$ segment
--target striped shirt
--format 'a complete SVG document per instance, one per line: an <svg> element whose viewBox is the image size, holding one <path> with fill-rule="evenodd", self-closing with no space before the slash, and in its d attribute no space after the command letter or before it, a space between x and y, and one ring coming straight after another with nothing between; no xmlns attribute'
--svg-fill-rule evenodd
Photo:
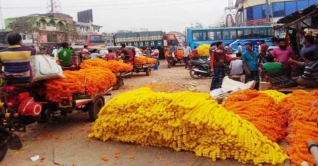
<svg viewBox="0 0 318 166"><path fill-rule="evenodd" d="M301 78L308 79L312 79L316 81L318 81L318 60L313 60L315 61L311 61L307 63L306 64L304 73L301 77Z"/></svg>
<svg viewBox="0 0 318 166"><path fill-rule="evenodd" d="M30 59L31 55L35 55L36 50L30 47L29 47L18 45L12 45L5 49L1 50L0 51L0 61L4 67L4 73L10 75L11 75L15 78L8 78L8 83L13 84L20 84L32 82L31 81L31 80Z"/></svg>

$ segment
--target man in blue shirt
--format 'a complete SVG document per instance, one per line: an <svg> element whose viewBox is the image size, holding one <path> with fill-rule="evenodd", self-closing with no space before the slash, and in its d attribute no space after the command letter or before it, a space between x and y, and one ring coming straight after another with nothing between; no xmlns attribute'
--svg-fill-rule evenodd
<svg viewBox="0 0 318 166"><path fill-rule="evenodd" d="M97 49L93 49L90 55L90 58L93 59L98 58L99 54L97 53Z"/></svg>
<svg viewBox="0 0 318 166"><path fill-rule="evenodd" d="M300 55L303 57L306 53L310 52L314 52L315 54L314 59L318 59L318 48L314 43L314 37L310 35L308 35L304 37L304 45L300 52Z"/></svg>
<svg viewBox="0 0 318 166"><path fill-rule="evenodd" d="M173 45L170 50L171 56L174 57L175 57L176 52L177 50L177 46L175 45Z"/></svg>
<svg viewBox="0 0 318 166"><path fill-rule="evenodd" d="M258 56L255 52L254 53L252 49L252 45L253 44L249 43L247 44L246 45L246 50L243 54L242 56L243 66L244 69L246 74L246 82L252 81L256 81L255 89L257 89L258 91L259 85L259 79L258 62Z"/></svg>

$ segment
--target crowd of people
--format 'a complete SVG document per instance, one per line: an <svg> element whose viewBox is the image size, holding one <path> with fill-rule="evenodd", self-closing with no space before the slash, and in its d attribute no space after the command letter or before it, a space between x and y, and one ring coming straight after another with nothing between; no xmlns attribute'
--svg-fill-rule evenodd
<svg viewBox="0 0 318 166"><path fill-rule="evenodd" d="M260 41L259 52L254 52L250 43L245 44L246 49L243 53L243 47L240 43L235 57L228 56L233 52L228 44L226 48L222 42L212 43L209 51L210 55L210 64L211 70L214 74L211 85L210 90L221 88L223 79L225 75L226 62L230 62L229 66L231 75L245 75L245 82L252 81L256 82L255 90L259 88L260 79L267 78L273 87L281 88L298 86L305 87L318 87L318 48L314 41L314 37L308 34L303 37L302 44L304 45L297 56L286 39L271 38L273 45L269 47L265 41ZM4 67L4 71L13 74L19 74L23 76L19 77L14 81L23 82L28 82L30 78L29 66L30 56L35 54L35 48L22 46L21 34L10 34L7 40L10 46L0 51L0 58L1 62ZM59 50L52 48L52 56L56 57L62 67L69 67L78 66L78 54L65 41ZM136 53L134 48L127 48L124 43L120 49L115 52L111 49L103 58L106 60L118 60L120 57L126 63L133 64ZM183 49L183 59L186 63L185 68L188 69L189 65L189 59L199 59L198 51L195 46L192 51L186 43ZM81 56L83 59L88 58L97 58L102 55L95 49L89 51L86 45L81 51ZM150 57L159 58L159 49L147 47L144 51L145 55ZM173 47L169 50L173 56L176 52L178 47ZM13 59L12 54L16 54ZM28 52L27 56L24 51ZM20 62L13 65L16 62Z"/></svg>
<svg viewBox="0 0 318 166"><path fill-rule="evenodd" d="M231 75L245 75L245 82L252 81L256 81L255 89L259 89L260 79L268 78L268 80L271 84L273 88L281 88L294 87L296 86L313 88L318 87L318 48L316 44L314 44L314 37L309 34L304 36L303 41L303 46L298 55L292 49L288 41L284 38L279 39L275 37L272 40L273 45L269 47L264 40L259 42L259 51L254 53L252 44L249 43L245 44L246 50L244 53L240 43L235 57L230 57L222 42L212 43L210 49L210 62L211 70L214 74L211 85L210 90L221 88L223 79L225 76L225 61L231 61L230 64Z"/></svg>

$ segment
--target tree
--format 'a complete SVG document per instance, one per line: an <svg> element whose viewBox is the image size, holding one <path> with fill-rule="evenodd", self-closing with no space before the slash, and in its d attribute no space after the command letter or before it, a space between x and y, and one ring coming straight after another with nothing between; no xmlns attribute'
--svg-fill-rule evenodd
<svg viewBox="0 0 318 166"><path fill-rule="evenodd" d="M74 23L66 23L65 25L61 27L61 31L65 33L66 38L65 41L72 40L73 40L79 37L79 34L76 27Z"/></svg>
<svg viewBox="0 0 318 166"><path fill-rule="evenodd" d="M27 17L22 17L18 18L10 23L9 24L6 28L12 29L11 30L12 32L17 33L31 34L32 38L32 42L34 43L34 38L33 33L39 31L39 28L34 25L36 25L36 21L35 17L25 16Z"/></svg>

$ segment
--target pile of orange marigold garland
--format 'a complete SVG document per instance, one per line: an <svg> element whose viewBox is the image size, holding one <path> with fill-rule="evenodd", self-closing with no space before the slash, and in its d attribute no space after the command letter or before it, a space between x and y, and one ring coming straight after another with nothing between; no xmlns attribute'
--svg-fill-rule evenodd
<svg viewBox="0 0 318 166"><path fill-rule="evenodd" d="M122 72L129 72L133 69L132 65L121 62L120 61L112 60L107 61L102 59L87 59L89 60L85 60L81 63L80 67L83 69L91 68L96 67L100 67L105 69L105 68L110 70L115 73Z"/></svg>
<svg viewBox="0 0 318 166"><path fill-rule="evenodd" d="M278 109L278 105L275 104L275 100L271 97L266 94L253 90L246 90L242 91L236 92L230 95L225 101L224 105L227 110L231 111L254 124L257 129L259 130L272 141L276 142L284 137L287 129L286 122L287 124L287 118L284 111Z"/></svg>
<svg viewBox="0 0 318 166"><path fill-rule="evenodd" d="M308 92L299 90L295 91L280 102L279 107L280 111L284 111L288 112L289 122L289 127L288 134L286 139L290 146L287 150L292 162L300 166L303 161L308 161L312 166L314 162L312 155L309 152L307 146L307 142L311 140L318 142L318 129L316 121L318 117L318 91Z"/></svg>
<svg viewBox="0 0 318 166"><path fill-rule="evenodd" d="M156 63L156 59L154 58L149 58L145 56L138 56L140 57L135 57L134 62L136 65L151 64L155 64Z"/></svg>
<svg viewBox="0 0 318 166"><path fill-rule="evenodd" d="M75 93L86 94L90 96L93 96L100 92L105 90L110 87L116 83L116 78L115 74L111 71L107 69L101 68L95 68L88 69L82 69L78 71L64 71L63 74L67 77L64 79L54 79L48 80L44 83L46 88L46 99L53 102L61 102L62 99L65 98L72 100L72 95Z"/></svg>

